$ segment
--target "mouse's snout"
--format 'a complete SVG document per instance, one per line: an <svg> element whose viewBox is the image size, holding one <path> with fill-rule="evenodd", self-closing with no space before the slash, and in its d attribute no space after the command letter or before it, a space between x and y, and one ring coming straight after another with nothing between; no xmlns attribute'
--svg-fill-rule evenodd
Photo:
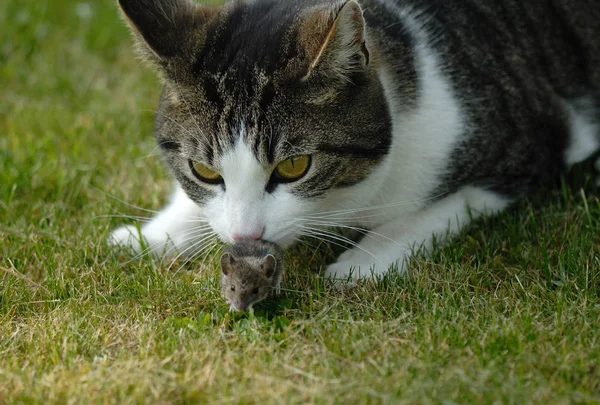
<svg viewBox="0 0 600 405"><path fill-rule="evenodd" d="M252 308L252 303L245 302L240 300L234 300L230 302L230 309L234 311L243 312Z"/></svg>

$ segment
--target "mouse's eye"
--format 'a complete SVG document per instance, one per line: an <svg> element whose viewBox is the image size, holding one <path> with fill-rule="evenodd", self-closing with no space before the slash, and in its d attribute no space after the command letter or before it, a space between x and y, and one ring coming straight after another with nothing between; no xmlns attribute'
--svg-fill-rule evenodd
<svg viewBox="0 0 600 405"><path fill-rule="evenodd" d="M259 290L258 288L254 288L252 291L253 294L258 294Z"/></svg>
<svg viewBox="0 0 600 405"><path fill-rule="evenodd" d="M232 284L231 287L231 291L235 291L235 285Z"/></svg>

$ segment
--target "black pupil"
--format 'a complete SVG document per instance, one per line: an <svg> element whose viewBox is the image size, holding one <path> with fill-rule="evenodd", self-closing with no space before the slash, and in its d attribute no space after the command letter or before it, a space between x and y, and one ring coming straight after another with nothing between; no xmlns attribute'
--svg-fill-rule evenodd
<svg viewBox="0 0 600 405"><path fill-rule="evenodd" d="M234 291L235 291L235 285L231 285L231 290Z"/></svg>
<svg viewBox="0 0 600 405"><path fill-rule="evenodd" d="M253 295L254 294L257 294L259 292L258 288L256 288L252 290Z"/></svg>

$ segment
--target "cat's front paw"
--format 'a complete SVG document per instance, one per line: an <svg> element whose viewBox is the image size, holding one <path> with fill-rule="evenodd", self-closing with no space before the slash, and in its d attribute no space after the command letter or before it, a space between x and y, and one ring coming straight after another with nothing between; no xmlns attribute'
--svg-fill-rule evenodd
<svg viewBox="0 0 600 405"><path fill-rule="evenodd" d="M328 266L324 275L327 280L337 286L341 286L346 285L350 286L355 285L356 281L368 279L376 280L380 278L390 271L396 271L403 272L405 268L406 262L406 258L391 258L388 260L383 260L375 263L366 261L348 260L341 260Z"/></svg>
<svg viewBox="0 0 600 405"><path fill-rule="evenodd" d="M374 264L358 264L351 260L345 260L343 261L339 261L328 266L324 275L327 281L337 286L354 286L358 280L370 278L374 275Z"/></svg>
<svg viewBox="0 0 600 405"><path fill-rule="evenodd" d="M118 228L111 232L108 238L108 243L113 246L118 247L122 247L130 250L136 253L140 253L142 249L142 243L140 242L141 236L139 229L132 225L129 225Z"/></svg>

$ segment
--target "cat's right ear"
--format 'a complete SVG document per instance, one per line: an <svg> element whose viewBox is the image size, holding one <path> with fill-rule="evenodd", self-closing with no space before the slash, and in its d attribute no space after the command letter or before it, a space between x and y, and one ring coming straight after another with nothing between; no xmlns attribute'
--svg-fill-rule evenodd
<svg viewBox="0 0 600 405"><path fill-rule="evenodd" d="M224 253L221 257L221 265L222 273L226 276L228 275L231 269L231 268L235 263L235 258L229 253Z"/></svg>
<svg viewBox="0 0 600 405"><path fill-rule="evenodd" d="M310 59L309 70L305 77L307 80L314 72L319 72L331 78L343 78L356 71L364 71L370 64L370 54L367 42L366 22L363 16L363 11L359 3L355 0L338 0L334 8L326 11L319 11L311 15L306 19L304 29L316 34L312 36L305 35L303 39L307 54ZM321 42L316 42L314 38L319 38L325 35Z"/></svg>
<svg viewBox="0 0 600 405"><path fill-rule="evenodd" d="M219 14L219 9L202 6L189 0L118 0L123 15L129 23L136 38L142 54L145 58L160 65L168 65L173 58L178 58L192 62L199 47L202 43L208 24Z"/></svg>

